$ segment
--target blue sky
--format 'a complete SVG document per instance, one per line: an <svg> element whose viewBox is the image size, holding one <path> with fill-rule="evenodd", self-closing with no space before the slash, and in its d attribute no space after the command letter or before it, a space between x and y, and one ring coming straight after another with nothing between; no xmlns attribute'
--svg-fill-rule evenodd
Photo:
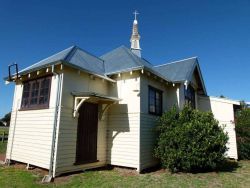
<svg viewBox="0 0 250 188"><path fill-rule="evenodd" d="M242 0L238 1L228 0L221 1L215 0L201 0L145 1L111 1L107 0L103 1L62 1L40 1L36 0L30 1L16 1L11 0L0 2L0 76L2 78L7 75L7 68L10 63L17 62L20 68L24 68L36 62L70 46L76 45L98 56L103 54L121 45L129 46L133 17L132 12L136 9L140 13L138 19L141 38L142 56L155 65L194 56L198 56L207 89L209 95L218 96L222 94L228 98L250 101L250 4L250 0ZM10 84L6 86L3 79L0 83L0 117L11 110L14 87Z"/></svg>

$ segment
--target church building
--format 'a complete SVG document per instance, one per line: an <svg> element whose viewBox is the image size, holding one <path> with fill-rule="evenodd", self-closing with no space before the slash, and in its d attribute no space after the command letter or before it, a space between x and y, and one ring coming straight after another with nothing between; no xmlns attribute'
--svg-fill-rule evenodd
<svg viewBox="0 0 250 188"><path fill-rule="evenodd" d="M100 167L107 165L123 166L135 169L139 172L158 163L153 154L156 135L154 129L158 117L175 105L181 110L186 103L191 103L193 108L213 112L215 117L221 124L225 124L229 137L227 157L237 159L237 151L235 134L234 111L240 102L208 96L197 56L156 66L144 59L140 44L140 37L138 29L138 21L135 14L131 38L131 47L121 46L99 57L92 54L76 46L72 46L34 64L5 79L15 82L15 88L6 157L6 163L10 163L15 161L24 163L30 166L36 166L48 170L48 176L44 178L51 179L64 173Z"/></svg>

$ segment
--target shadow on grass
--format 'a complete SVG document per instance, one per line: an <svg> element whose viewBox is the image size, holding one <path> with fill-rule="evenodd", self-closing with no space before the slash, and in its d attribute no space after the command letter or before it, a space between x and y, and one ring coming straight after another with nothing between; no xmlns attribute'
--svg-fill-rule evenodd
<svg viewBox="0 0 250 188"><path fill-rule="evenodd" d="M214 170L217 172L233 172L237 170L237 168L240 168L241 167L237 161L233 160L226 160L226 161L219 165L217 169Z"/></svg>
<svg viewBox="0 0 250 188"><path fill-rule="evenodd" d="M216 169L195 169L191 171L182 171L172 172L173 173L191 173L193 174L202 173L217 172L215 173L224 172L231 172L231 173L236 171L237 169L241 167L237 161L233 160L227 160L225 161L219 165L218 166ZM143 170L141 173L143 174L152 173L157 173L162 172L160 173L169 172L172 173L167 169L162 168L160 165L159 165Z"/></svg>

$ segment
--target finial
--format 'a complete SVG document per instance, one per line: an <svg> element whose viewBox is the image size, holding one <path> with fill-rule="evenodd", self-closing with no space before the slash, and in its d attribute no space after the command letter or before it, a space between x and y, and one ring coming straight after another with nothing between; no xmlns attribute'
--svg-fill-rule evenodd
<svg viewBox="0 0 250 188"><path fill-rule="evenodd" d="M133 14L135 15L135 20L137 20L137 15L139 14L136 9Z"/></svg>

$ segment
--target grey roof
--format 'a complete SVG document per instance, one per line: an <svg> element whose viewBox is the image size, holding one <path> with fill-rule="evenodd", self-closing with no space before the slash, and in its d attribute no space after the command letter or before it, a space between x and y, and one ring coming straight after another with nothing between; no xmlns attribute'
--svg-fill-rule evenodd
<svg viewBox="0 0 250 188"><path fill-rule="evenodd" d="M18 72L21 74L32 71L33 70L39 69L40 68L44 66L47 66L54 63L55 62L56 62L66 59L66 58L71 51L73 50L74 46L70 47L53 55L38 62Z"/></svg>
<svg viewBox="0 0 250 188"><path fill-rule="evenodd" d="M128 71L141 69L145 69L162 78L168 81L173 82L182 82L186 80L191 81L193 72L196 67L198 67L198 69L205 93L205 87L199 66L197 58L195 57L174 62L162 65L154 66L146 60L135 55L131 50L124 46L121 46L103 55L99 58L87 52L76 46L71 47L66 49L49 57L38 62L20 71L19 74L24 74L44 68L54 64L61 63L61 62L72 67L88 72L109 80L114 81L107 76L113 74Z"/></svg>
<svg viewBox="0 0 250 188"><path fill-rule="evenodd" d="M173 82L179 82L190 81L192 80L192 76L194 72L195 68L197 68L201 82L203 89L206 95L206 90L204 82L199 65L197 57L193 57L191 58L185 59L169 63L156 66L154 66L154 69L160 73L162 75L168 78Z"/></svg>
<svg viewBox="0 0 250 188"><path fill-rule="evenodd" d="M72 46L72 47L66 49L49 57L38 62L20 71L19 74L23 74L40 69L41 68L58 63L59 61L70 66L93 73L99 75L103 77L107 77L105 75L104 64L103 60L83 50L76 46Z"/></svg>
<svg viewBox="0 0 250 188"><path fill-rule="evenodd" d="M172 81L175 82L189 80L190 75L192 74L194 69L197 64L197 58L195 57L187 59L186 59L170 63L166 64L159 65L154 67L155 69L163 75L167 77Z"/></svg>
<svg viewBox="0 0 250 188"><path fill-rule="evenodd" d="M124 46L121 46L99 57L105 61L105 72L107 75L119 72L121 72L129 70L133 70L137 68L139 69L140 68L146 67L150 69L154 66L144 59L139 57L132 52L131 51L131 50Z"/></svg>

